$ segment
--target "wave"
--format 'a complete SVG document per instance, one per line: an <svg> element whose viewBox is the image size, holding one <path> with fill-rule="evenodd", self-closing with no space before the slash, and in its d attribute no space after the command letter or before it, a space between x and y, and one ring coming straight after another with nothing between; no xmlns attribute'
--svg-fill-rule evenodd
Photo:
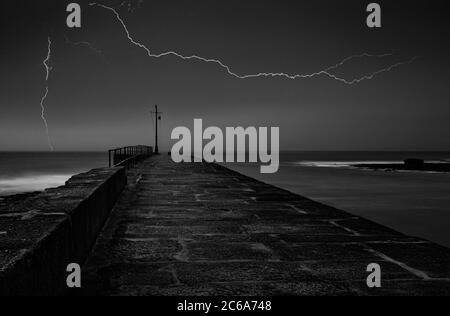
<svg viewBox="0 0 450 316"><path fill-rule="evenodd" d="M24 193L38 191L42 191L46 189L60 186L64 185L66 181L70 179L72 175L66 174L62 175L35 175L31 176L15 177L4 179L0 179L0 196L13 195L11 194Z"/></svg>
<svg viewBox="0 0 450 316"><path fill-rule="evenodd" d="M305 167L328 168L350 168L354 169L359 167L356 166L363 165L402 165L405 163L402 161L302 161L298 162L294 162L293 165L298 166ZM395 170L398 172L406 172L411 173L409 172L431 173L429 174L436 173L443 173L440 171L422 171L416 170L418 171L412 170ZM447 164L450 162L447 158L442 160L432 160L426 161L426 163L435 164L440 164L442 163ZM387 167L386 170L390 170ZM382 168L378 170L383 170Z"/></svg>
<svg viewBox="0 0 450 316"><path fill-rule="evenodd" d="M354 167L355 165L368 164L401 164L404 162L400 161L301 161L299 162L294 162L294 165L306 167L311 167L334 168L345 168Z"/></svg>

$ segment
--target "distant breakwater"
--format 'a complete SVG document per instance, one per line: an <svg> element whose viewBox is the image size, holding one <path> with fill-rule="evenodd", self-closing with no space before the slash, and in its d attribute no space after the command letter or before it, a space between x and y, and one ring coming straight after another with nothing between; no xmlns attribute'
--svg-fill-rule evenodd
<svg viewBox="0 0 450 316"><path fill-rule="evenodd" d="M364 164L354 165L354 167L365 169L375 170L398 171L406 171L429 172L450 173L450 163L424 163L416 165L400 164Z"/></svg>

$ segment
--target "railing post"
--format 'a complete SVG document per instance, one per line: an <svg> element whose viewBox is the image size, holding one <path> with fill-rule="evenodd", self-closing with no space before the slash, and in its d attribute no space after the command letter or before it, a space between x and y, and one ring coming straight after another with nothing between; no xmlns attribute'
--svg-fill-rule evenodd
<svg viewBox="0 0 450 316"><path fill-rule="evenodd" d="M128 168L136 166L140 161L153 155L153 149L151 146L139 145L130 146L113 149L108 150L108 159L109 167L122 166Z"/></svg>

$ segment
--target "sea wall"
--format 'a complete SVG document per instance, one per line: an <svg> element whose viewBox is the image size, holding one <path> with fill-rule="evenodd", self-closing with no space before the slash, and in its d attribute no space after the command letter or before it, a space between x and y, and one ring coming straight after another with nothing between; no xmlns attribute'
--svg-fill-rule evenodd
<svg viewBox="0 0 450 316"><path fill-rule="evenodd" d="M46 191L12 203L0 203L0 295L65 295L68 291L66 280L68 274L66 270L68 265L72 263L83 264L93 245L118 197L125 187L127 182L125 168L106 168L93 170L89 172L72 177L64 186Z"/></svg>

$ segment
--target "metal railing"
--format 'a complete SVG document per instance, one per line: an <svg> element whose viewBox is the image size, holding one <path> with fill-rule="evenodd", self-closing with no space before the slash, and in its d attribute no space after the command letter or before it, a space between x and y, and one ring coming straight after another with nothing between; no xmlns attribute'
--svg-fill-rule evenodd
<svg viewBox="0 0 450 316"><path fill-rule="evenodd" d="M136 164L144 159L149 157L153 155L153 147L145 146L132 146L120 148L109 150L109 167L124 167L129 168L135 166Z"/></svg>

